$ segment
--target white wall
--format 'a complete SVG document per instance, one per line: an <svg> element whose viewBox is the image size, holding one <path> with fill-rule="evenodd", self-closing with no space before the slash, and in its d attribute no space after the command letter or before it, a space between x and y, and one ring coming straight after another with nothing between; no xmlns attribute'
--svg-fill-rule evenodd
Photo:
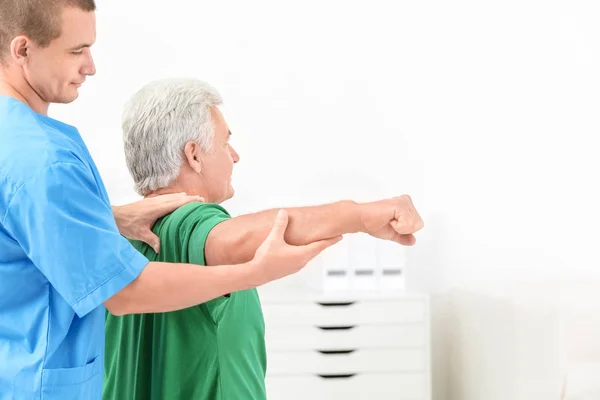
<svg viewBox="0 0 600 400"><path fill-rule="evenodd" d="M600 164L595 143L600 129L600 8L596 1L505 0L501 1L420 1L416 2L307 0L301 2L223 0L210 2L129 0L98 2L98 43L93 47L99 73L81 91L80 99L71 105L52 108L52 114L78 125L102 173L114 204L136 199L123 159L119 123L122 105L133 91L151 79L173 76L194 76L210 82L222 92L226 103L224 110L242 159L233 176L238 196L226 204L234 214L274 206L305 204L345 198L366 200L410 192L427 225L418 236L418 245L409 252L408 286L440 294L456 285L501 281L587 279L600 277L598 180Z"/></svg>

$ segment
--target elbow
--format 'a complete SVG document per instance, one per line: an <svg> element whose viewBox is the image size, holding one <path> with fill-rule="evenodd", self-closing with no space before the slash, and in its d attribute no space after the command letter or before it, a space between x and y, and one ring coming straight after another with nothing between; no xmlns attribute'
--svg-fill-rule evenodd
<svg viewBox="0 0 600 400"><path fill-rule="evenodd" d="M107 309L112 315L120 317L123 316L128 315L128 314L125 310L120 308L110 307L106 306Z"/></svg>
<svg viewBox="0 0 600 400"><path fill-rule="evenodd" d="M128 313L123 306L122 308L120 305L110 303L109 301L108 301L104 303L104 304L106 308L110 313L111 314L115 316L123 316L128 314Z"/></svg>
<svg viewBox="0 0 600 400"><path fill-rule="evenodd" d="M123 295L122 291L116 294L108 300L104 302L104 305L111 314L115 316L122 316L127 315L133 313L128 305L129 303L124 295Z"/></svg>

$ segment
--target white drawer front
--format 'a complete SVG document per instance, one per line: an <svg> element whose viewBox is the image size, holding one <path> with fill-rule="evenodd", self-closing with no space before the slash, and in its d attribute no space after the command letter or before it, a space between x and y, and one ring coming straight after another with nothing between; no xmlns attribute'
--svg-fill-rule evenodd
<svg viewBox="0 0 600 400"><path fill-rule="evenodd" d="M324 353L316 351L280 352L268 353L268 363L267 372L268 376L283 375L324 374L355 374L369 372L424 372L426 364L426 354L424 349L372 349L366 350L362 349L354 351L341 353Z"/></svg>
<svg viewBox="0 0 600 400"><path fill-rule="evenodd" d="M368 348L396 348L421 347L426 345L425 341L426 333L424 324L386 325L366 325L339 327L335 329L324 329L313 326L281 326L268 324L266 331L266 342L268 351L310 350L330 350Z"/></svg>
<svg viewBox="0 0 600 400"><path fill-rule="evenodd" d="M425 321L425 303L420 301L364 301L325 305L318 303L263 304L263 313L268 330L276 326L296 326L303 325L327 327L332 326L366 324L391 324L421 322Z"/></svg>
<svg viewBox="0 0 600 400"><path fill-rule="evenodd" d="M425 399L427 382L426 375L421 373L407 374L368 374L358 375L348 378L325 379L318 376L267 377L266 383L267 387L267 395L269 400L369 400L416 400Z"/></svg>

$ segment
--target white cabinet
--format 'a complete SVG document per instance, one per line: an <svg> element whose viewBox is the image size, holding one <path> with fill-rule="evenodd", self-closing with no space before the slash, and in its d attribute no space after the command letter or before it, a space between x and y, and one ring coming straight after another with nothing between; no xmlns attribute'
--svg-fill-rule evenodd
<svg viewBox="0 0 600 400"><path fill-rule="evenodd" d="M267 362L267 391L269 400L326 400L338 399L349 400L369 399L386 400L431 400L430 360L429 303L426 296L416 294L396 293L352 293L311 294L305 291L279 290L273 285L260 290L266 328Z"/></svg>
<svg viewBox="0 0 600 400"><path fill-rule="evenodd" d="M428 383L427 379L423 373L401 374L393 374L374 373L370 374L359 374L355 376L336 378L322 378L318 376L304 375L280 376L267 376L267 391L269 400L367 400L413 400L428 399L427 387Z"/></svg>

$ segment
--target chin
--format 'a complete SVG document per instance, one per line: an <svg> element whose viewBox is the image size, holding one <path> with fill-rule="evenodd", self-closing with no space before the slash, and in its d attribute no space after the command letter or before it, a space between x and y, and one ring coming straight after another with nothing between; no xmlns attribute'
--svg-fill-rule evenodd
<svg viewBox="0 0 600 400"><path fill-rule="evenodd" d="M79 94L77 90L73 95L65 99L64 104L70 103L76 100L79 96Z"/></svg>
<svg viewBox="0 0 600 400"><path fill-rule="evenodd" d="M50 101L51 103L62 104L68 104L74 101L78 98L79 94L80 93L76 92L74 94L67 96L60 96Z"/></svg>
<svg viewBox="0 0 600 400"><path fill-rule="evenodd" d="M235 192L236 191L232 188L230 188L227 193L224 197L222 201L220 202L223 202L230 199L234 196Z"/></svg>

